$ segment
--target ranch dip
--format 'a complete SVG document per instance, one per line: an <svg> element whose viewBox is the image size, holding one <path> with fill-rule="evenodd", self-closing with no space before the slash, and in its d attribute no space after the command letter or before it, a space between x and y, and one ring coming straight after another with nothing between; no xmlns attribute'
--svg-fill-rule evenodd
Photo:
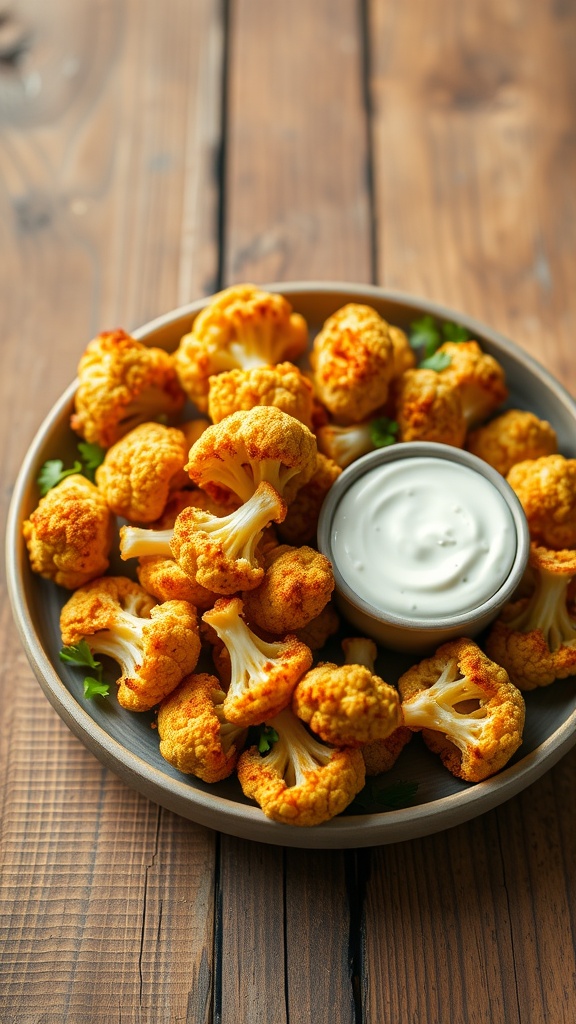
<svg viewBox="0 0 576 1024"><path fill-rule="evenodd" d="M442 459L423 456L408 458L378 465L352 483L336 507L333 522L333 558L348 586L362 599L382 611L400 617L428 621L475 609L495 593L510 573L516 555L516 532L513 518L505 500L489 480L465 465Z"/></svg>

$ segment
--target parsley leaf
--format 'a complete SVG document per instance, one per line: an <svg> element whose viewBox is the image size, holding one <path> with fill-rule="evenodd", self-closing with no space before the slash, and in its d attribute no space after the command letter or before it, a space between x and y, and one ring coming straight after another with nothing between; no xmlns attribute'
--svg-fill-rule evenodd
<svg viewBox="0 0 576 1024"><path fill-rule="evenodd" d="M93 483L96 468L102 464L106 453L104 448L95 443L80 442L77 446L84 466L83 472Z"/></svg>
<svg viewBox="0 0 576 1024"><path fill-rule="evenodd" d="M418 782L403 780L393 783L386 784L382 779L376 777L368 779L363 789L354 800L352 807L367 812L382 810L395 810L409 806L413 801L418 789Z"/></svg>
<svg viewBox="0 0 576 1024"><path fill-rule="evenodd" d="M466 328L459 324L451 322L445 322L442 326L442 332L445 340L455 343L463 342L469 340L470 335L468 330Z"/></svg>
<svg viewBox="0 0 576 1024"><path fill-rule="evenodd" d="M79 461L75 461L74 466L70 469L65 470L63 462L58 459L53 460L48 460L41 468L37 478L37 482L42 496L59 483L66 477L70 475L82 472L82 466Z"/></svg>
<svg viewBox="0 0 576 1024"><path fill-rule="evenodd" d="M264 725L259 727L258 732L259 734L257 744L259 753L263 755L269 752L274 744L278 741L279 737L275 729L270 726Z"/></svg>
<svg viewBox="0 0 576 1024"><path fill-rule="evenodd" d="M370 434L371 440L375 448L385 447L391 445L396 441L399 427L397 422L386 417L380 417L370 422Z"/></svg>
<svg viewBox="0 0 576 1024"><path fill-rule="evenodd" d="M412 348L423 351L424 358L430 357L436 350L442 342L441 334L435 319L432 315L427 314L410 325L409 340Z"/></svg>
<svg viewBox="0 0 576 1024"><path fill-rule="evenodd" d="M72 468L65 470L62 460L58 459L49 460L42 465L37 478L41 496L43 496L51 489L61 482L64 478L73 474L83 474L92 482L94 482L96 468L103 462L106 452L100 445L81 442L77 446L82 461L76 460Z"/></svg>
<svg viewBox="0 0 576 1024"><path fill-rule="evenodd" d="M436 352L429 357L423 360L419 365L419 367L439 372L449 366L452 360L450 355L445 352Z"/></svg>
<svg viewBox="0 0 576 1024"><path fill-rule="evenodd" d="M84 697L91 698L97 695L107 696L109 692L109 685L102 680L102 664L95 660L86 640L82 639L77 645L64 646L59 654L61 660L74 666L89 668L94 671L94 675L84 677Z"/></svg>

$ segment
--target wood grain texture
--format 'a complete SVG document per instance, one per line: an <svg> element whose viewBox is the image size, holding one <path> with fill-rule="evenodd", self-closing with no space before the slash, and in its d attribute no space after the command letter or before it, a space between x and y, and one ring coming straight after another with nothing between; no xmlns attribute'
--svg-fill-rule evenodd
<svg viewBox="0 0 576 1024"><path fill-rule="evenodd" d="M178 304L237 280L312 279L373 280L452 304L500 329L539 358L576 393L572 258L575 218L575 7L564 2L401 0L277 0L85 0L21 0L0 6L0 506L3 519L21 458L40 419L72 377L77 358L93 332L107 326L132 327ZM576 851L574 751L522 795L481 818L425 840L355 852L282 850L217 835L152 805L105 771L65 728L33 679L11 620L2 573L0 577L0 940L2 944L1 1022L8 1024L191 1024L259 1023L425 1024L573 1024L576 1014Z"/></svg>

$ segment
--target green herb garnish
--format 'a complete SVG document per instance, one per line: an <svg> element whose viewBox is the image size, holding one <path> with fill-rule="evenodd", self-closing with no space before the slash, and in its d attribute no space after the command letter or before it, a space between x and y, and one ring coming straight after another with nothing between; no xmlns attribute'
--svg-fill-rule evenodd
<svg viewBox="0 0 576 1024"><path fill-rule="evenodd" d="M380 417L370 422L370 434L371 440L375 448L386 447L396 442L399 427L397 422L386 417Z"/></svg>
<svg viewBox="0 0 576 1024"><path fill-rule="evenodd" d="M59 656L62 661L74 666L93 669L95 674L84 677L84 697L91 698L95 696L109 696L109 685L102 680L103 669L101 663L95 660L87 642L83 639L76 645L64 646L61 650Z"/></svg>
<svg viewBox="0 0 576 1024"><path fill-rule="evenodd" d="M274 728L270 726L265 725L259 727L259 733L257 743L259 753L263 755L267 753L271 750L273 745L277 742L279 738L278 734Z"/></svg>
<svg viewBox="0 0 576 1024"><path fill-rule="evenodd" d="M449 366L452 360L451 356L447 352L437 352L425 359L419 364L419 368L423 368L432 370L436 372L440 372Z"/></svg>
<svg viewBox="0 0 576 1024"><path fill-rule="evenodd" d="M428 359L442 343L442 336L436 320L429 313L410 325L410 344L412 348L416 349L423 354L424 358Z"/></svg>
<svg viewBox="0 0 576 1024"><path fill-rule="evenodd" d="M42 496L68 476L75 474L82 474L94 483L95 469L101 464L105 456L105 450L98 445L84 442L80 442L77 447L82 461L76 460L71 468L65 469L62 460L58 459L49 460L43 464L36 479Z"/></svg>
<svg viewBox="0 0 576 1024"><path fill-rule="evenodd" d="M351 805L352 809L356 808L363 811L371 812L381 810L397 810L411 805L418 789L418 782L403 780L393 783L386 783L378 778L370 778L363 789L357 796Z"/></svg>
<svg viewBox="0 0 576 1024"><path fill-rule="evenodd" d="M469 331L461 325L451 322L445 322L442 326L442 332L445 340L454 343L466 342L470 337Z"/></svg>

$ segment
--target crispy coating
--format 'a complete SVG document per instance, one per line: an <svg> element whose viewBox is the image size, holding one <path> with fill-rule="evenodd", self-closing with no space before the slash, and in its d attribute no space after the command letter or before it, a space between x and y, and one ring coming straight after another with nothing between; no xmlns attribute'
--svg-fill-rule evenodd
<svg viewBox="0 0 576 1024"><path fill-rule="evenodd" d="M321 650L330 637L334 635L338 630L340 626L340 618L331 600L320 613L305 626L295 631L295 635L313 651Z"/></svg>
<svg viewBox="0 0 576 1024"><path fill-rule="evenodd" d="M279 526L278 531L284 541L296 545L302 545L316 542L318 523L321 508L325 498L332 485L340 475L342 469L334 461L318 451L316 458L316 469L311 477L297 492L290 502L285 518Z"/></svg>
<svg viewBox="0 0 576 1024"><path fill-rule="evenodd" d="M310 827L327 821L343 811L360 791L365 783L365 770L361 753L358 749L328 747L310 734L295 715L288 708L267 723L278 733L278 739L266 755L261 757L256 747L248 748L239 758L237 772L244 794L258 803L266 816L275 821L295 826Z"/></svg>
<svg viewBox="0 0 576 1024"><path fill-rule="evenodd" d="M152 523L162 515L171 492L183 487L189 481L185 469L189 451L184 432L151 421L137 426L107 450L103 463L96 469L96 483L104 495L109 506L115 514L133 522Z"/></svg>
<svg viewBox="0 0 576 1024"><path fill-rule="evenodd" d="M293 312L290 303L281 295L267 292L252 284L239 284L226 289L215 295L194 321L191 331L182 338L175 354L175 363L183 388L201 410L206 412L210 378L225 371L271 365L298 358L305 352L308 342L307 324L301 315Z"/></svg>
<svg viewBox="0 0 576 1024"><path fill-rule="evenodd" d="M228 500L233 494L241 501L247 501L261 481L267 481L278 491L288 504L299 490L315 473L317 449L315 437L307 427L295 418L273 406L257 406L250 410L240 410L208 428L190 450L187 469L192 480L218 501Z"/></svg>
<svg viewBox="0 0 576 1024"><path fill-rule="evenodd" d="M533 460L528 460L515 464L509 472L506 479L517 495L522 505L528 521L531 538L543 546L558 549L576 548L576 459L568 459L558 453Z"/></svg>
<svg viewBox="0 0 576 1024"><path fill-rule="evenodd" d="M257 548L264 529L271 521L280 522L286 513L286 505L278 493L269 483L261 482L248 500L227 516L217 516L193 507L186 508L177 517L170 546L173 557L183 571L200 585L214 592L225 595L254 588L260 584L264 575L264 569L260 563Z"/></svg>
<svg viewBox="0 0 576 1024"><path fill-rule="evenodd" d="M244 613L250 623L269 633L279 635L293 632L305 626L321 612L330 599L335 586L331 563L328 558L309 546L293 547L280 544L268 553L264 561L264 575L257 588L243 593Z"/></svg>
<svg viewBox="0 0 576 1024"><path fill-rule="evenodd" d="M90 443L95 443L107 448L140 423L155 419L162 415L172 416L182 408L186 397L178 381L172 356L158 348L150 348L120 329L101 333L90 342L80 360L78 368L79 383L75 397L75 410L71 418L71 428Z"/></svg>
<svg viewBox="0 0 576 1024"><path fill-rule="evenodd" d="M412 667L399 678L398 685L401 695L404 724L414 731L421 730L426 746L439 755L446 768L456 776L470 782L481 781L503 768L521 744L525 715L523 695L511 682L505 669L491 660L471 639L463 638L441 645L433 656Z"/></svg>
<svg viewBox="0 0 576 1024"><path fill-rule="evenodd" d="M23 533L33 571L67 589L74 589L103 574L107 570L114 536L114 518L104 498L98 489L82 475L73 474L65 478L40 499L38 506L23 524Z"/></svg>
<svg viewBox="0 0 576 1024"><path fill-rule="evenodd" d="M398 424L398 439L403 442L414 441L431 441L462 447L466 437L466 424L459 390L451 380L431 369L417 368L406 371L397 381L394 390L394 404L395 418Z"/></svg>
<svg viewBox="0 0 576 1024"><path fill-rule="evenodd" d="M294 692L292 706L295 714L309 726L323 741L339 747L359 747L366 743L386 739L401 723L400 699L396 690L364 665L352 664L341 666L328 662L322 662L305 674L299 682Z"/></svg>
<svg viewBox="0 0 576 1024"><path fill-rule="evenodd" d="M85 639L93 653L108 655L119 663L122 673L118 681L118 702L129 711L146 711L154 707L178 685L183 678L195 668L200 652L200 642L196 609L185 601L169 601L159 605L136 583L125 577L109 577L98 578L76 591L62 609L60 620L62 638L65 645L74 645Z"/></svg>
<svg viewBox="0 0 576 1024"><path fill-rule="evenodd" d="M366 775L370 777L382 774L392 768L405 747L412 738L413 733L408 727L400 725L388 736L384 739L366 743L361 749L365 765Z"/></svg>
<svg viewBox="0 0 576 1024"><path fill-rule="evenodd" d="M397 326L389 325L389 333L393 348L393 356L394 364L393 377L398 377L407 370L413 368L416 364L416 356L414 351L405 332Z"/></svg>
<svg viewBox="0 0 576 1024"><path fill-rule="evenodd" d="M240 598L221 598L210 611L203 613L203 621L213 627L229 652L231 665L231 677L223 708L225 716L229 721L245 726L261 723L272 717L288 705L299 678L312 664L312 652L293 635L287 635L282 641L270 643L262 640L248 628L242 617L243 603Z"/></svg>
<svg viewBox="0 0 576 1024"><path fill-rule="evenodd" d="M576 551L571 549L559 551L542 547L532 542L529 563L532 571L533 589L531 594L506 605L491 629L485 644L487 654L506 669L513 683L521 690L530 690L551 684L556 679L576 675L576 611L571 594L571 585L576 576Z"/></svg>
<svg viewBox="0 0 576 1024"><path fill-rule="evenodd" d="M395 344L391 338L389 325L369 306L352 303L343 307L327 319L314 341L311 357L317 396L338 423L346 424L362 421L386 401L389 385L395 372Z"/></svg>
<svg viewBox="0 0 576 1024"><path fill-rule="evenodd" d="M226 721L223 712L224 694L216 677L206 673L188 675L171 694L161 702L158 712L157 723L161 755L179 771L196 776L207 783L215 783L229 776L233 771L246 737L246 730Z"/></svg>
<svg viewBox="0 0 576 1024"><path fill-rule="evenodd" d="M293 416L310 428L312 424L313 398L313 388L309 379L291 362L284 362L273 366L261 366L248 369L234 369L211 377L209 383L208 412L213 422L219 422L227 416L239 410L247 410L257 406L274 406Z"/></svg>
<svg viewBox="0 0 576 1024"><path fill-rule="evenodd" d="M558 453L556 432L548 422L537 417L534 413L525 410L511 409L467 434L466 447L471 453L484 460L505 477L514 464L527 460L531 460Z"/></svg>
<svg viewBox="0 0 576 1024"><path fill-rule="evenodd" d="M508 395L504 370L495 358L484 352L475 340L461 342L444 342L437 351L450 357L450 364L440 372L442 377L451 380L459 390L464 415L468 429L475 426L487 418L504 402Z"/></svg>

